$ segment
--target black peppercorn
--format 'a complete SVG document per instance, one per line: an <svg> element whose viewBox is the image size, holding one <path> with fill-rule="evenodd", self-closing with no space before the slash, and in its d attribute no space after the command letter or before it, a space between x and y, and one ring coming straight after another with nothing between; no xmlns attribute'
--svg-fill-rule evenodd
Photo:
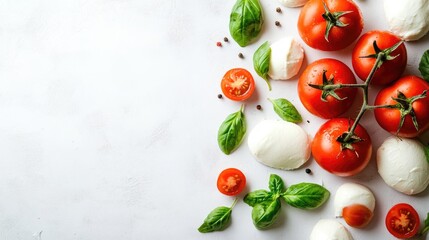
<svg viewBox="0 0 429 240"><path fill-rule="evenodd" d="M224 37L224 42L228 42L230 40L226 37Z"/></svg>
<svg viewBox="0 0 429 240"><path fill-rule="evenodd" d="M311 174L312 170L311 172L311 169L307 168L306 170L305 168L305 172L308 174Z"/></svg>
<svg viewBox="0 0 429 240"><path fill-rule="evenodd" d="M240 58L244 58L244 55L241 53L239 53L238 56Z"/></svg>
<svg viewBox="0 0 429 240"><path fill-rule="evenodd" d="M220 99L223 97L222 94L219 94L216 96Z"/></svg>
<svg viewBox="0 0 429 240"><path fill-rule="evenodd" d="M282 11L280 7L277 7L276 10L277 13L281 13Z"/></svg>
<svg viewBox="0 0 429 240"><path fill-rule="evenodd" d="M260 105L258 105L256 106L257 110L261 110L262 108L262 106Z"/></svg>
<svg viewBox="0 0 429 240"><path fill-rule="evenodd" d="M275 21L275 25L278 26L280 26L281 25L279 21Z"/></svg>

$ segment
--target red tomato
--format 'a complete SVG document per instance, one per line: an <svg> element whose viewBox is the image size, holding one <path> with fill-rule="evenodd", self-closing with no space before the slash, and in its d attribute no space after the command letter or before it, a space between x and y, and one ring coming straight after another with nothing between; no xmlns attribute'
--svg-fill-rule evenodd
<svg viewBox="0 0 429 240"><path fill-rule="evenodd" d="M418 136L429 128L429 95L416 100L411 103L410 98L420 95L425 91L429 91L429 83L419 77L410 75L402 77L391 85L386 87L379 92L375 100L375 105L396 105L394 104L402 105L407 110L414 112L418 128L413 124L412 113L405 115L404 123L397 133L401 120L401 110L397 108L378 108L374 110L375 117L378 123L382 128L391 133L394 134L398 133L398 136L402 137L411 138ZM401 93L409 100L399 101L392 99L400 97Z"/></svg>
<svg viewBox="0 0 429 240"><path fill-rule="evenodd" d="M248 99L253 93L255 89L255 85L254 80L250 72L245 69L241 68L234 68L227 71L222 79L221 84L222 91L225 96L232 100L237 101L242 101Z"/></svg>
<svg viewBox="0 0 429 240"><path fill-rule="evenodd" d="M309 86L309 84L319 85L323 85L323 76L324 72L327 79L332 84L355 84L356 80L352 71L343 63L334 59L321 59L314 62L307 66L307 67L299 79L298 84L298 92L300 100L306 109L311 113L322 118L331 118L339 116L348 110L353 103L357 92L357 88L342 88L336 90L332 93L338 95L339 99L344 99L340 101L329 94L325 101L321 99L323 91Z"/></svg>
<svg viewBox="0 0 429 240"><path fill-rule="evenodd" d="M235 168L230 168L223 170L220 174L217 181L217 187L220 192L224 194L229 196L233 196L237 195L242 192L242 191L245 187L246 183L246 178L244 174L239 170Z"/></svg>
<svg viewBox="0 0 429 240"><path fill-rule="evenodd" d="M366 226L370 221L372 219L373 215L372 211L365 206L360 204L354 204L349 206L348 206L343 209L342 214L344 219L349 226L357 228L362 228Z"/></svg>
<svg viewBox="0 0 429 240"><path fill-rule="evenodd" d="M353 123L353 121L345 118L335 118L324 123L316 133L312 143L312 154L317 163L324 169L329 172L342 177L355 175L364 169L368 163L370 159L372 151L371 139L366 130L358 124L355 130L355 136L361 140L354 143L350 143L350 147L354 149L346 148L343 145L340 141L340 136L344 137Z"/></svg>
<svg viewBox="0 0 429 240"><path fill-rule="evenodd" d="M363 21L361 13L357 5L352 0L309 0L301 10L298 20L298 30L301 37L310 47L321 50L328 51L333 51L345 48L350 45L353 41L357 39L361 32L363 27ZM334 24L326 38L325 33L327 28L330 22ZM324 3L326 4L328 11L325 10ZM341 16L340 12L344 12Z"/></svg>
<svg viewBox="0 0 429 240"><path fill-rule="evenodd" d="M388 230L392 235L398 238L405 239L413 237L418 231L420 226L420 219L418 214L414 208L410 205L405 203L401 203L392 207L388 212L386 216L385 223Z"/></svg>
<svg viewBox="0 0 429 240"><path fill-rule="evenodd" d="M374 65L377 57L363 58L377 53L374 48L373 44L374 40L381 51L391 47L401 41L401 39L394 35L386 31L371 31L361 36L353 49L352 58L352 64L355 72L359 78L365 81ZM403 43L390 54L391 57L398 56L391 60L384 60L383 63L379 69L377 69L371 81L371 84L378 85L385 85L399 78L404 71L407 63L407 53L405 45Z"/></svg>

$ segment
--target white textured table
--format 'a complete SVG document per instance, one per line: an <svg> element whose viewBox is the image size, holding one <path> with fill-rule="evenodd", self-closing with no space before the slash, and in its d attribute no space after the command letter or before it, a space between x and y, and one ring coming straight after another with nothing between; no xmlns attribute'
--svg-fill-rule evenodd
<svg viewBox="0 0 429 240"><path fill-rule="evenodd" d="M265 40L273 41L284 36L295 36L301 42L296 30L296 20L300 9L284 9L282 14L276 13L277 0L261 0L266 18L265 27L259 41L245 48L240 48L230 37L228 27L229 13L235 1L203 0L160 1L154 0L40 0L27 1L1 0L0 8L0 238L5 240L44 239L60 240L127 239L307 239L314 224L321 218L334 218L332 197L323 208L313 211L303 211L284 205L279 221L271 230L261 231L254 229L250 215L252 209L240 201L234 209L231 226L223 232L201 234L196 230L209 212L216 206L232 204L233 199L222 195L216 189L217 174L226 167L237 167L246 174L248 182L246 192L267 187L269 173L279 174L288 185L304 181L322 183L334 194L338 186L345 182L362 182L374 191L377 201L374 220L363 230L350 229L356 239L391 239L384 225L384 217L390 206L401 201L412 203L423 218L428 210L429 191L413 197L402 195L387 187L377 174L374 159L363 173L351 178L340 178L323 171L312 159L306 166L313 170L313 175L306 175L304 168L294 171L280 171L263 166L252 158L245 143L233 154L226 156L218 148L216 138L218 126L228 114L238 110L240 103L218 98L220 80L226 70L235 67L245 67L254 73L251 60L254 50ZM309 114L298 100L295 80L284 82L272 82L273 91L269 92L263 80L256 78L258 92L245 104L249 130L263 119L278 119L266 98L284 97L292 101L305 118L302 127L313 135L323 121ZM387 29L380 1L357 1L365 18L364 32L373 29ZM418 42L408 44L408 73L418 74L417 66L423 51L429 48L429 36ZM339 52L319 52L305 46L306 64L322 57L332 57L342 60L350 66L351 47ZM362 123L373 138L375 150L387 135L374 121L372 114L367 114ZM225 35L231 39L222 48L216 47L216 41L222 41ZM263 111L255 110L257 104L262 104ZM239 51L245 55L244 60L237 57ZM282 27L274 26L276 20L281 21Z"/></svg>

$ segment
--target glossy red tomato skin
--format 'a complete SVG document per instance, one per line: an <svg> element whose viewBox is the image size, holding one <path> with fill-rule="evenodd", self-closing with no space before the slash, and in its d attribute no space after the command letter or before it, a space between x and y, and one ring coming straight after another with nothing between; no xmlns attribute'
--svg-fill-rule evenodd
<svg viewBox="0 0 429 240"><path fill-rule="evenodd" d="M326 41L325 37L326 21L322 16L325 12L322 0L309 0L301 10L298 20L298 32L305 43L309 46L313 48L325 51L334 51L342 49L348 46L358 38L363 28L363 19L359 8L352 0L325 0L326 5L331 12L351 11L353 12L343 15L338 19L349 26L343 27L333 27L330 31L328 39L330 41Z"/></svg>
<svg viewBox="0 0 429 240"><path fill-rule="evenodd" d="M391 234L396 237L402 239L407 239L412 237L418 233L420 226L420 219L418 214L414 208L410 205L406 203L400 203L393 206L388 212L385 219L385 223L386 227ZM400 221L397 223L404 223L399 220L401 215L410 221L409 223L404 225L406 229L402 229L395 224L395 222Z"/></svg>
<svg viewBox="0 0 429 240"><path fill-rule="evenodd" d="M345 118L334 118L329 120L321 126L315 135L312 144L312 154L317 163L324 169L329 172L338 176L345 177L356 175L366 167L371 157L372 151L372 145L370 137L367 132L359 123L355 130L355 133L362 141L352 144L355 151L348 149L341 149L341 143L337 141L338 137L348 130L353 123L353 121Z"/></svg>
<svg viewBox="0 0 429 240"><path fill-rule="evenodd" d="M391 98L393 97L397 97L399 91L405 94L407 98L422 94L424 90L429 91L429 83L417 76L409 75L401 78L392 84L380 90L375 100L374 105L390 105L398 103ZM429 128L429 96L414 102L412 106L415 112L419 128L419 130L416 129L412 121L411 115L406 116L404 123L397 136L408 138L413 138L419 136ZM376 120L381 127L392 134L396 135L400 122L400 112L398 109L376 108L374 112Z"/></svg>
<svg viewBox="0 0 429 240"><path fill-rule="evenodd" d="M217 187L219 191L223 194L230 196L234 196L239 194L242 192L246 185L246 178L244 174L238 169L234 168L230 168L223 170L219 175L217 182Z"/></svg>
<svg viewBox="0 0 429 240"><path fill-rule="evenodd" d="M224 95L228 98L235 101L242 101L246 100L251 97L255 90L255 84L254 79L250 72L245 69L241 68L234 68L227 71L223 77L221 83L221 88Z"/></svg>
<svg viewBox="0 0 429 240"><path fill-rule="evenodd" d="M373 215L372 211L365 206L360 204L354 204L344 208L342 214L344 219L349 226L357 228L363 228L368 225L368 224L371 220L373 216Z"/></svg>
<svg viewBox="0 0 429 240"><path fill-rule="evenodd" d="M384 31L375 30L366 33L360 37L353 50L352 55L352 62L353 68L356 74L361 80L365 81L374 65L376 60L375 58L361 58L364 56L375 54L373 43L375 41L377 42L377 46L382 50L389 48L402 40L391 33ZM371 84L376 85L386 85L398 79L404 71L407 63L407 52L405 44L401 44L396 50L391 53L391 56L397 56L396 59L385 61L382 65L375 73L371 81Z"/></svg>
<svg viewBox="0 0 429 240"><path fill-rule="evenodd" d="M328 119L339 116L347 111L353 103L357 92L357 88L343 88L335 91L340 98L346 98L343 100L339 100L329 95L326 102L321 99L322 91L309 86L309 84L321 85L323 82L323 71L326 70L326 75L328 79L332 76L334 77L334 84L355 84L356 80L353 73L347 65L337 60L328 58L318 60L308 65L300 77L298 83L298 94L301 101L305 108L312 114L322 118Z"/></svg>

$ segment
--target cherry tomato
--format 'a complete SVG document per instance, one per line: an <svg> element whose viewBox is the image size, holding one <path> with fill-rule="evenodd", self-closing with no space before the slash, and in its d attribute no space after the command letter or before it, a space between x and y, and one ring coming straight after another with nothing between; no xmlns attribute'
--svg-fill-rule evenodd
<svg viewBox="0 0 429 240"><path fill-rule="evenodd" d="M374 65L376 61L376 57L366 57L376 54L373 44L376 40L376 44L380 50L384 50L393 46L402 40L390 32L374 30L366 33L360 37L353 50L352 57L352 64L355 72L359 78L365 81ZM390 56L395 58L391 60L384 60L383 63L379 69L377 69L371 81L371 84L378 85L386 85L399 78L404 71L407 63L407 53L405 45L403 43L391 53Z"/></svg>
<svg viewBox="0 0 429 240"><path fill-rule="evenodd" d="M311 87L309 84L323 86L324 79L333 84L355 84L356 80L353 73L346 64L334 59L321 59L314 62L307 66L298 81L298 94L301 101L305 108L311 113L322 118L331 118L339 116L348 110L353 103L357 92L357 88L345 88L337 89L327 96L326 100L322 100L322 90Z"/></svg>
<svg viewBox="0 0 429 240"><path fill-rule="evenodd" d="M353 143L345 145L341 142L352 125L354 121L344 118L333 118L322 125L315 135L312 144L312 154L317 163L324 169L329 172L342 177L355 175L364 169L367 165L370 159L372 151L371 139L366 130L358 124L354 132Z"/></svg>
<svg viewBox="0 0 429 240"><path fill-rule="evenodd" d="M361 13L357 5L352 0L343 0L339 1L335 0L309 0L301 10L298 20L298 30L300 35L304 42L313 48L326 51L333 51L345 48L358 38L363 28L363 21ZM330 23L334 24L325 37L326 29ZM324 4L326 4L326 10L324 5Z"/></svg>
<svg viewBox="0 0 429 240"><path fill-rule="evenodd" d="M220 192L224 194L229 196L233 196L237 195L242 192L242 191L245 187L246 183L246 178L244 174L239 170L235 168L230 168L223 170L220 174L217 181L217 187Z"/></svg>
<svg viewBox="0 0 429 240"><path fill-rule="evenodd" d="M392 134L399 134L397 136L409 138L417 137L429 128L429 96L421 96L425 91L429 91L429 83L419 77L410 75L402 77L391 85L386 87L379 92L375 100L375 105L397 105L403 107L404 111L397 108L377 108L374 112L376 120L381 127ZM399 131L398 131L401 121L401 112L407 111L411 112L405 116L403 124ZM414 118L417 124L417 129L414 124L413 119L413 113L415 116ZM420 95L421 98L415 97ZM413 96L415 100L412 101Z"/></svg>
<svg viewBox="0 0 429 240"><path fill-rule="evenodd" d="M361 204L354 204L343 208L342 214L344 219L349 226L357 228L362 228L366 226L370 221L372 219L373 215L372 211L365 206Z"/></svg>
<svg viewBox="0 0 429 240"><path fill-rule="evenodd" d="M237 101L242 101L248 99L253 93L255 89L255 85L254 80L250 72L245 69L241 68L234 68L226 72L222 79L221 84L222 91L225 96L232 100Z"/></svg>
<svg viewBox="0 0 429 240"><path fill-rule="evenodd" d="M391 208L388 212L386 216L385 223L388 230L392 235L398 238L405 239L413 237L418 231L420 226L420 219L418 214L414 208L410 205L405 203L399 203Z"/></svg>

